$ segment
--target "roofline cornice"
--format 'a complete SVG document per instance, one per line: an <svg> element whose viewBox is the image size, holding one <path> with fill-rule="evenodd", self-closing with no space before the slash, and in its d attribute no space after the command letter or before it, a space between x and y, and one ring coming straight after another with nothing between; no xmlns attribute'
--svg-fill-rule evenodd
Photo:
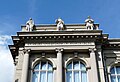
<svg viewBox="0 0 120 82"><path fill-rule="evenodd" d="M56 24L35 24L35 27L47 27L52 26L56 26ZM82 24L76 23L77 24L73 23L75 24L63 24L66 26L85 26L85 23L80 23ZM26 25L25 24L21 24L21 27L25 27ZM96 23L94 24L99 26L99 23Z"/></svg>
<svg viewBox="0 0 120 82"><path fill-rule="evenodd" d="M77 31L79 30L73 31L67 31L63 30L65 31L39 31L25 32L17 32L18 37L19 36L23 35L23 36L27 34L29 36L31 34L35 35L36 34L40 35L38 34L42 35L40 34L51 34L49 35L53 34L56 35L54 34L58 34L61 35L59 34L63 35L61 34L67 34L65 35L69 34L73 35L71 34L75 35L73 34L80 35L88 35L86 34L91 35L89 34L90 32L92 36L93 35L97 34L95 33L102 34L102 30L81 30Z"/></svg>

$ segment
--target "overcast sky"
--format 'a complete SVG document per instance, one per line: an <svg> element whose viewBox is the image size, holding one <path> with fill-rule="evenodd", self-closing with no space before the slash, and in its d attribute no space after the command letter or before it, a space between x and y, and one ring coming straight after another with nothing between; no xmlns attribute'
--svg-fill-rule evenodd
<svg viewBox="0 0 120 82"><path fill-rule="evenodd" d="M109 34L109 38L120 38L120 0L0 0L0 30L1 28L0 33L0 82L12 82L14 68L12 56L11 56L7 46L8 44L12 44L11 41L10 36L12 35L16 35L17 30L18 31L21 31L21 24L25 24L27 20L31 17L32 17L36 24L55 24L55 18L56 20L59 16L60 17L64 20L65 24L69 24L76 23L81 24L79 23L84 23L84 20L88 17L86 16L90 16L94 19L95 23L99 23L100 25L100 27L99 28L103 30L103 33L107 33ZM7 76L7 80L6 78Z"/></svg>

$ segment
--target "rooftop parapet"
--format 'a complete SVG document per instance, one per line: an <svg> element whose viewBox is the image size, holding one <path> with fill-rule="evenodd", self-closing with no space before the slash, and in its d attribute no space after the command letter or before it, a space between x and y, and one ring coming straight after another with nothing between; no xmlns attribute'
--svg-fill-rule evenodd
<svg viewBox="0 0 120 82"><path fill-rule="evenodd" d="M63 20L59 18L57 20L56 18L56 22L55 20L56 24L34 24L34 21L31 19L28 20L26 24L27 25L22 25L21 28L22 26L22 31L25 32L40 31L72 31L87 30L98 30L99 26L99 24L94 24L93 18L92 20L89 16L85 21L85 23L83 24L65 24Z"/></svg>

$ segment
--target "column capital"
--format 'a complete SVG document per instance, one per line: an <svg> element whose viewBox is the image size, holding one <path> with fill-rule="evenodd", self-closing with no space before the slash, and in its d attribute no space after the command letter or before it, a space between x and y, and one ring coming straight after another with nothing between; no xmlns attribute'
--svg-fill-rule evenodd
<svg viewBox="0 0 120 82"><path fill-rule="evenodd" d="M23 49L24 54L26 54L30 53L31 50L29 49Z"/></svg>
<svg viewBox="0 0 120 82"><path fill-rule="evenodd" d="M89 48L89 52L95 52L96 50L96 48Z"/></svg>
<svg viewBox="0 0 120 82"><path fill-rule="evenodd" d="M59 53L63 52L63 48L56 48L55 51Z"/></svg>

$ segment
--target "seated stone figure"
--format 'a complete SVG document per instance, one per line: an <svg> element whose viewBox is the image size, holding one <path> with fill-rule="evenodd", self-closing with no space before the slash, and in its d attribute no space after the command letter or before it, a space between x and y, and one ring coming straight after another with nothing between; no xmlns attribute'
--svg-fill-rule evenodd
<svg viewBox="0 0 120 82"><path fill-rule="evenodd" d="M64 30L64 21L61 19L59 18L55 21L57 25L57 30Z"/></svg>
<svg viewBox="0 0 120 82"><path fill-rule="evenodd" d="M29 31L33 31L34 23L34 22L31 17L26 23L26 30Z"/></svg>
<svg viewBox="0 0 120 82"><path fill-rule="evenodd" d="M94 28L94 20L90 18L90 16L88 16L88 17L85 21L85 22L87 29L93 30Z"/></svg>

